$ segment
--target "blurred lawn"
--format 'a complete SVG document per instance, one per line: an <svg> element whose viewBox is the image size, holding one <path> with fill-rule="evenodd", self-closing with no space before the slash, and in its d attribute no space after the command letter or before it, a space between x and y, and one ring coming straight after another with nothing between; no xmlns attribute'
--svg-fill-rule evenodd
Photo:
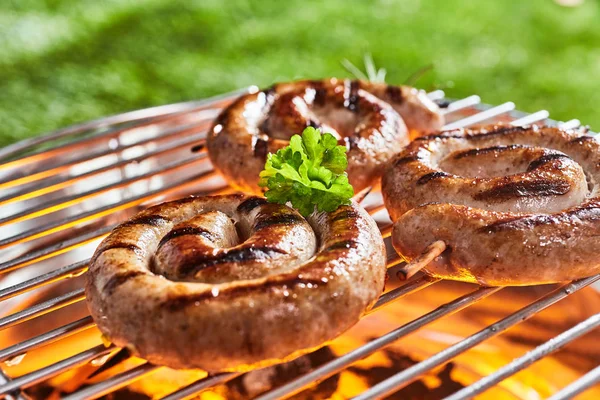
<svg viewBox="0 0 600 400"><path fill-rule="evenodd" d="M79 0L3 0L0 4L0 146L40 133L92 118L149 106L205 97L251 84L264 86L273 82L304 77L348 76L339 63L344 57L360 65L364 53L371 52L378 66L387 68L389 83L402 83L413 71L433 62L436 68L417 83L422 87L445 86L450 96L459 97L477 93L488 103L514 100L520 109L531 111L546 108L557 119L578 118L596 128L600 128L600 114L596 110L600 102L600 2L588 0L578 8L562 8L551 0L443 1L410 0L362 1L330 0L326 2L299 0L276 1L170 0Z"/></svg>

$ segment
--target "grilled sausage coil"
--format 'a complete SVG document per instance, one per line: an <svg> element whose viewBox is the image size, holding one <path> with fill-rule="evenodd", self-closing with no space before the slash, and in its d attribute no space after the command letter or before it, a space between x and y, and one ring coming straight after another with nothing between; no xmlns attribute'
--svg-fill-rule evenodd
<svg viewBox="0 0 600 400"><path fill-rule="evenodd" d="M394 223L393 246L409 260L419 255L434 241L443 240L448 248L425 269L434 276L489 285L522 285L561 282L600 273L600 144L592 138L577 131L567 131L552 127L526 127L492 126L476 130L456 130L417 139L394 159L385 173L382 182L384 201Z"/></svg>
<svg viewBox="0 0 600 400"><path fill-rule="evenodd" d="M308 126L318 127L335 135L348 149L348 174L350 182L357 191L371 185L375 179L379 178L384 164L409 142L409 132L429 132L437 130L443 125L443 119L437 107L424 93L413 88L392 86L355 80L328 79L317 81L304 81L277 84L266 90L243 95L222 112L209 132L207 143L210 158L215 168L225 176L230 184L245 192L260 193L258 185L259 174L264 167L266 155L286 146L292 135L301 133Z"/></svg>
<svg viewBox="0 0 600 400"><path fill-rule="evenodd" d="M129 347L134 353L156 364L179 368L199 368L210 371L237 370L297 356L333 338L353 325L374 303L383 290L386 271L384 246L377 226L368 214L356 204L341 207L333 213L316 213L307 220L287 206L266 203L263 198L238 195L208 197L192 197L151 207L119 226L100 244L91 261L86 290L89 309L100 330L115 344Z"/></svg>

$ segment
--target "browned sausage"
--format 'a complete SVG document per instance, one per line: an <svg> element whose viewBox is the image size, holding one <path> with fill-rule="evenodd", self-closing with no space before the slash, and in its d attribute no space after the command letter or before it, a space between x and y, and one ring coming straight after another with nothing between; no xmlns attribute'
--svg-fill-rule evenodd
<svg viewBox="0 0 600 400"><path fill-rule="evenodd" d="M492 126L476 130L457 130L415 140L393 160L383 177L382 186L385 203L394 222L393 246L409 260L419 255L431 243L441 239L447 244L447 250L426 268L434 276L492 285L524 285L557 282L586 277L600 272L600 145L592 138L575 131L564 131L558 128Z"/></svg>
<svg viewBox="0 0 600 400"><path fill-rule="evenodd" d="M372 184L381 174L383 165L409 142L408 130L426 132L437 130L443 125L443 119L436 105L428 99L424 93L413 88L392 86L353 80L328 79L317 81L305 81L277 84L266 90L242 96L222 112L209 132L207 144L212 163L227 179L230 184L246 192L261 193L258 184L259 174L264 167L266 155L288 145L291 136L300 133L308 126L320 127L323 131L334 134L348 149L348 174L350 183L358 191Z"/></svg>
<svg viewBox="0 0 600 400"><path fill-rule="evenodd" d="M101 243L91 262L86 291L89 309L100 330L115 344L128 347L136 354L156 364L179 368L199 368L210 371L244 369L251 365L265 365L281 359L295 357L333 338L353 325L374 303L383 290L386 271L384 246L376 224L364 210L354 203L330 213L316 213L307 220L286 206L266 203L263 198L230 195L210 197L192 197L151 207L118 227Z"/></svg>

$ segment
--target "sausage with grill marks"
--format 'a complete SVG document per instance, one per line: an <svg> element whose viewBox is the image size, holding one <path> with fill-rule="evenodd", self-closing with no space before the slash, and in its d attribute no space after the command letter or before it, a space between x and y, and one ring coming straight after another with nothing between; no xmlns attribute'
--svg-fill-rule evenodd
<svg viewBox="0 0 600 400"><path fill-rule="evenodd" d="M370 185L380 177L383 166L388 161L409 142L409 133L420 134L437 130L444 124L438 108L424 93L413 88L351 80L326 79L317 81L302 81L277 84L266 90L244 95L223 111L209 131L207 143L210 158L215 168L223 174L230 184L246 192L258 193L262 191L258 186L259 175L264 167L266 155L287 146L292 135L301 133L308 126L317 127L336 136L341 144L348 148L348 174L350 182L357 192Z"/></svg>
<svg viewBox="0 0 600 400"><path fill-rule="evenodd" d="M592 138L575 131L567 131L552 127L524 127L493 126L475 130L455 130L415 140L391 162L382 180L382 189L386 206L394 222L392 238L394 247L409 260L418 256L433 242L440 240L446 242L447 250L426 267L426 271L435 276L490 285L525 285L558 282L586 277L600 272L600 145Z"/></svg>
<svg viewBox="0 0 600 400"><path fill-rule="evenodd" d="M134 353L156 364L179 368L199 368L210 371L237 370L294 357L321 345L352 326L374 303L383 290L386 269L383 243L376 225L369 215L357 205L343 206L333 213L316 213L307 220L286 206L266 203L264 198L237 195L208 197L192 197L151 207L118 227L100 244L91 261L86 290L89 309L100 330L117 345L129 347Z"/></svg>

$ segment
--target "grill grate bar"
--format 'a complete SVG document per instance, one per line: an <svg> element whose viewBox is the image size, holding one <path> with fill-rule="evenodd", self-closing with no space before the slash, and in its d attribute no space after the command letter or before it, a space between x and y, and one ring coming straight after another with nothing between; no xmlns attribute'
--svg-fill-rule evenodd
<svg viewBox="0 0 600 400"><path fill-rule="evenodd" d="M569 129L578 128L581 124L579 120L577 119L573 119L568 121L560 123L559 126L564 129Z"/></svg>
<svg viewBox="0 0 600 400"><path fill-rule="evenodd" d="M510 363L484 378L446 398L446 400L450 400L469 399L476 395L481 393L510 376L522 370L535 362L559 349L570 342L597 327L600 326L600 314L596 314L583 321L575 326L532 350L523 356L514 360Z"/></svg>
<svg viewBox="0 0 600 400"><path fill-rule="evenodd" d="M102 344L68 358L12 380L4 385L0 385L0 395L4 395L18 389L27 388L37 383L39 383L53 376L55 376L72 368L83 365L97 358L109 354L117 349L113 346L106 347Z"/></svg>
<svg viewBox="0 0 600 400"><path fill-rule="evenodd" d="M473 95L468 97L455 101L449 104L447 108L441 110L442 114L446 115L454 112L480 104L481 100L478 95Z"/></svg>
<svg viewBox="0 0 600 400"><path fill-rule="evenodd" d="M84 213L65 218L61 220L38 227L7 238L0 241L0 249L8 247L15 244L27 242L77 225L87 220L112 214L116 211L130 208L141 204L153 198L160 196L164 196L181 189L198 184L211 178L217 174L213 171L210 171L201 173L164 187L135 196L121 201L117 203L94 209Z"/></svg>
<svg viewBox="0 0 600 400"><path fill-rule="evenodd" d="M162 398L161 400L178 400L185 399L213 386L224 383L235 378L242 373L231 372L229 373L221 373L208 376L182 388L177 391Z"/></svg>
<svg viewBox="0 0 600 400"><path fill-rule="evenodd" d="M179 150L192 144L201 141L205 135L201 134L192 136L183 141L179 141L159 148L157 150L148 152L136 157L125 159L103 167L79 174L65 177L49 178L33 188L27 188L4 197L0 198L0 206L6 204L30 199L44 195L66 187L69 185L79 181L117 168L123 167L129 164L142 162L148 159L175 151Z"/></svg>
<svg viewBox="0 0 600 400"><path fill-rule="evenodd" d="M600 274L564 285L551 292L525 307L486 328L427 359L406 369L399 373L381 382L353 399L358 400L363 400L381 397L394 392L401 387L410 383L424 373L446 362L487 339L497 335L511 327L529 318L544 309L573 293L599 280Z"/></svg>
<svg viewBox="0 0 600 400"><path fill-rule="evenodd" d="M320 381L340 371L349 365L381 349L395 341L419 329L428 324L448 315L455 313L477 302L502 289L501 287L482 287L473 291L439 307L432 311L396 329L389 332L354 350L326 363L306 374L300 376L280 387L266 393L258 397L257 400L276 400L282 398L288 397L298 392L304 387L318 381Z"/></svg>
<svg viewBox="0 0 600 400"><path fill-rule="evenodd" d="M50 331L1 350L0 351L0 362L8 360L25 354L29 351L75 334L95 326L95 324L91 316L88 316Z"/></svg>
<svg viewBox="0 0 600 400"><path fill-rule="evenodd" d="M569 400L574 398L579 394L590 388L599 382L600 382L600 365L592 370L576 381L564 388L547 399L548 400Z"/></svg>
<svg viewBox="0 0 600 400"><path fill-rule="evenodd" d="M543 120L548 118L550 113L546 110L541 110L521 118L515 120L511 122L511 125L517 126L521 126L535 123Z"/></svg>
<svg viewBox="0 0 600 400"><path fill-rule="evenodd" d="M70 196L63 197L53 201L46 202L37 207L31 208L5 218L0 219L0 227L12 223L20 222L42 216L60 210L89 199L93 197L110 191L116 189L125 187L133 183L149 179L155 176L169 172L174 172L203 161L207 158L203 155L201 156L174 162L164 165L157 169L140 175L125 179L81 193Z"/></svg>
<svg viewBox="0 0 600 400"><path fill-rule="evenodd" d="M49 246L37 251L30 252L4 263L0 263L0 274L6 273L61 254L69 251L101 238L113 229L117 224L113 224L108 226L89 232L68 240Z"/></svg>
<svg viewBox="0 0 600 400"><path fill-rule="evenodd" d="M506 113L514 110L516 105L512 102L507 102L498 106L490 108L486 110L465 118L459 120L445 125L442 129L447 130L462 128L485 121L492 118Z"/></svg>
<svg viewBox="0 0 600 400"><path fill-rule="evenodd" d="M106 117L58 130L45 135L23 140L0 150L0 169L10 162L17 162L22 163L34 161L48 152L54 150L69 148L73 145L102 137L110 137L123 132L130 127L98 133L89 137L66 144L60 144L19 158L18 154L28 149L54 140L77 135L89 131L119 124L136 122L135 128L141 125L159 122L164 115L171 118L185 112L198 111L208 108L216 108L223 107L243 93L257 89L251 87L242 89L201 100L166 105L129 112ZM13 157L14 161L5 161Z"/></svg>
<svg viewBox="0 0 600 400"><path fill-rule="evenodd" d="M3 330L13 326L56 310L77 302L84 300L85 296L83 287L73 291L38 304L0 319L0 330Z"/></svg>
<svg viewBox="0 0 600 400"><path fill-rule="evenodd" d="M37 181L41 179L51 177L73 168L77 165L83 164L100 158L121 153L127 150L138 146L142 146L150 144L155 144L175 138L179 135L186 133L187 130L197 134L200 129L199 125L207 124L204 122L192 125L174 128L166 131L160 136L146 138L140 141L117 147L113 149L109 149L76 158L54 166L46 167L40 170L32 172L24 176L16 178L8 178L0 181L0 189L5 189Z"/></svg>
<svg viewBox="0 0 600 400"><path fill-rule="evenodd" d="M91 386L89 386L77 392L63 398L65 400L80 400L95 399L127 385L146 376L147 376L161 368L146 362L129 370L111 377L111 378Z"/></svg>
<svg viewBox="0 0 600 400"><path fill-rule="evenodd" d="M89 258L60 268L44 274L35 277L4 289L0 290L0 301L3 301L23 293L37 288L44 285L63 279L76 277L82 275L87 270L89 262Z"/></svg>
<svg viewBox="0 0 600 400"><path fill-rule="evenodd" d="M10 400L30 400L29 396L24 395L20 390L16 390L15 392L10 395L6 395L5 399ZM3 373L5 372L0 371L0 385L7 384L5 383L10 382L10 379Z"/></svg>
<svg viewBox="0 0 600 400"><path fill-rule="evenodd" d="M428 93L427 94L428 98L434 101L443 99L445 96L445 92L442 90L439 89Z"/></svg>
<svg viewBox="0 0 600 400"><path fill-rule="evenodd" d="M409 294L414 293L440 281L440 279L430 277L425 275L419 278L409 281L400 287L389 291L381 295L371 310L369 310L369 314L390 303Z"/></svg>

